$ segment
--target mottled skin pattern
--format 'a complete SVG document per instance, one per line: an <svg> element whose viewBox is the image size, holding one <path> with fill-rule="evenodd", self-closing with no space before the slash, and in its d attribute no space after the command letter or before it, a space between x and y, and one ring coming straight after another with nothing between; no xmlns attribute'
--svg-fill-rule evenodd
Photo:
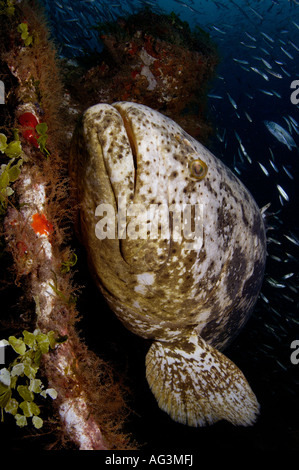
<svg viewBox="0 0 299 470"><path fill-rule="evenodd" d="M259 209L249 192L226 166L170 119L149 108L135 103L119 102L112 105L100 104L87 110L73 139L70 162L70 172L80 205L80 231L96 281L111 308L128 329L141 336L155 340L146 358L147 378L160 406L176 420L195 426L226 419L236 424L252 424L258 411L257 401L241 371L220 352L243 327L255 304L263 278L266 253L265 229ZM99 240L94 231L99 218L95 214L96 207L102 203L111 204L117 214L119 196L126 198L127 203L142 204L147 208L151 204L202 204L203 238L202 246L198 250L188 249L189 240L160 237L154 240L108 239ZM190 176L189 163L197 159L204 161L208 168L207 174L200 182Z"/></svg>

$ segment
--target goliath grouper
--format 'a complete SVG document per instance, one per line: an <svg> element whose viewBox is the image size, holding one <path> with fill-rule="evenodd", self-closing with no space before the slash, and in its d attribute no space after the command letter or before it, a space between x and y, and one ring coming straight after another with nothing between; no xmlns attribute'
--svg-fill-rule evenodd
<svg viewBox="0 0 299 470"><path fill-rule="evenodd" d="M127 102L117 102L112 105L98 104L87 110L74 134L71 148L70 173L80 207L79 223L81 239L86 247L89 260L96 282L112 310L128 329L136 334L154 340L146 356L146 377L159 406L175 420L193 426L203 426L224 419L236 425L252 425L259 412L259 404L243 374L233 362L220 352L230 343L246 322L254 307L263 279L266 255L265 229L261 212L249 192L229 169L203 146L169 118L143 105ZM191 227L179 237L180 218L173 208L190 207ZM161 207L170 210L159 212L158 237L148 230L155 225L157 219L148 216ZM182 210L181 228L189 222ZM142 228L145 213L146 237ZM169 226L169 237L164 229ZM138 229L144 234L138 238Z"/></svg>

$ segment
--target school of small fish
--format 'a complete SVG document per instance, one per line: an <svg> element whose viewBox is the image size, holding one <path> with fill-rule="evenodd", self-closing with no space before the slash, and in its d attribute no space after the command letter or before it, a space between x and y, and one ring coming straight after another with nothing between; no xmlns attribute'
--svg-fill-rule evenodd
<svg viewBox="0 0 299 470"><path fill-rule="evenodd" d="M260 353L270 359L283 374L291 368L287 360L280 357L278 352L291 336L298 334L298 299L299 287L298 264L299 246L298 225L296 221L298 209L298 191L295 185L299 175L299 134L298 103L291 103L292 82L298 79L299 25L299 8L292 2L287 5L281 1L270 1L252 3L253 7L248 7L248 2L219 2L223 5L234 4L240 13L234 24L224 18L218 31L211 24L210 31L213 37L222 47L224 58L213 87L208 95L211 108L217 116L216 122L217 128L216 145L212 148L217 155L216 147L225 161L231 159L231 167L241 180L253 182L250 186L255 195L260 186L261 201L265 206L264 216L268 227L267 233L268 253L265 279L260 296L260 325L266 327L266 334L262 344L258 348ZM287 394L294 393L293 387L286 383ZM260 340L252 331L252 342ZM251 359L256 362L256 357L252 355ZM221 15L226 15L223 7ZM285 14L288 7L289 17ZM276 28L270 23L275 21Z"/></svg>

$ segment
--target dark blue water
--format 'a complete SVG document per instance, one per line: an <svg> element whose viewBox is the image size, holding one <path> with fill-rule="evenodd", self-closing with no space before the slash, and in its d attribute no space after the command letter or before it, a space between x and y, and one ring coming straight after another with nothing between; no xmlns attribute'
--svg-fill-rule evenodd
<svg viewBox="0 0 299 470"><path fill-rule="evenodd" d="M132 362L127 368L135 389L137 416L132 425L134 431L152 450L163 449L174 452L178 449L195 451L201 444L213 449L214 443L228 449L238 446L249 448L286 449L299 448L298 409L299 366L290 362L290 343L299 336L298 292L299 229L298 218L299 152L297 147L289 147L269 132L263 121L272 121L282 126L299 148L299 92L295 101L291 102L291 83L299 79L298 59L299 55L299 6L295 1L279 0L232 0L140 1L107 1L101 0L60 1L44 0L46 10L59 53L63 57L74 60L80 55L101 50L101 44L93 27L99 22L110 21L122 15L138 11L140 7L148 6L157 11L175 12L193 28L198 25L206 30L218 45L221 60L217 70L217 76L210 85L208 115L214 126L215 132L208 145L211 151L228 165L251 191L260 207L270 203L268 223L268 256L265 280L255 312L244 331L229 350L230 356L244 369L262 405L262 415L257 425L250 430L236 429L223 423L204 430L191 430L170 421L168 417L158 410L143 377L143 352L138 356L143 347L128 334L119 350Z"/></svg>

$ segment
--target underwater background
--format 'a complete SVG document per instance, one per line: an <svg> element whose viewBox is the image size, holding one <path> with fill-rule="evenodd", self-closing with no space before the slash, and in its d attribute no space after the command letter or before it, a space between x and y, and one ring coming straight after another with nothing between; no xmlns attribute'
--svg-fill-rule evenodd
<svg viewBox="0 0 299 470"><path fill-rule="evenodd" d="M108 309L90 279L83 256L78 262L80 275L85 286L78 301L79 308L89 314L81 320L80 326L87 343L94 351L115 364L130 390L132 414L127 421L127 429L145 450L152 451L195 453L217 447L229 450L240 449L299 449L299 404L298 399L299 365L291 362L291 343L299 338L298 292L299 232L298 214L299 124L299 93L293 94L292 82L299 80L298 60L299 54L299 5L296 1L282 0L245 0L135 1L124 0L120 2L93 0L67 1L43 0L43 4L48 18L52 36L61 59L76 68L84 56L95 56L103 49L96 26L102 22L115 21L118 17L134 13L145 6L157 14L174 12L193 29L198 26L206 31L217 46L220 60L209 86L206 113L213 129L205 145L232 170L252 193L260 208L271 203L266 212L268 247L266 272L261 294L253 314L242 332L225 352L245 374L261 405L261 414L256 424L249 428L234 427L228 423L220 422L208 428L194 429L175 423L159 409L148 387L145 377L144 360L149 344L127 331ZM280 125L286 132L282 138L276 129L273 134L266 125L268 121Z"/></svg>

